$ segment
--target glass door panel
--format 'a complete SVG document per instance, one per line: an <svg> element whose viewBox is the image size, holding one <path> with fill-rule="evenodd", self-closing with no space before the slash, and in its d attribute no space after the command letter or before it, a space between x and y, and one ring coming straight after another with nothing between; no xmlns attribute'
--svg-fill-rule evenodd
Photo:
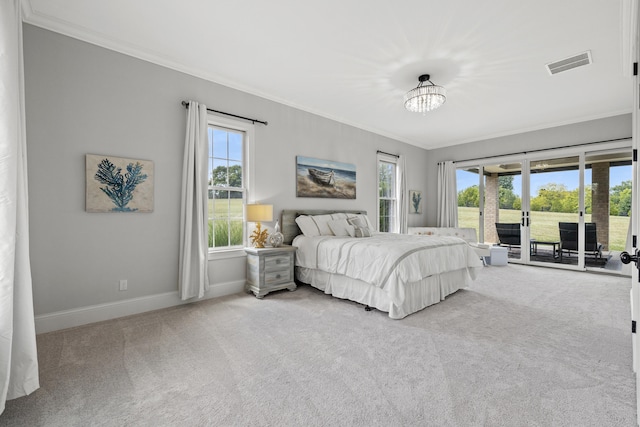
<svg viewBox="0 0 640 427"><path fill-rule="evenodd" d="M522 241L523 232L522 221L522 163L518 162L488 165L483 168L484 182L484 241L497 244L508 249L509 260L523 260Z"/></svg>
<svg viewBox="0 0 640 427"><path fill-rule="evenodd" d="M601 270L629 274L619 260L620 252L631 249L630 234L631 197L632 187L632 154L629 149L615 152L601 152L587 153L585 157L585 235L584 262L586 269Z"/></svg>
<svg viewBox="0 0 640 427"><path fill-rule="evenodd" d="M530 212L530 262L543 263L565 264L578 266L578 227L580 220L580 156L569 156L571 157L538 159L530 161L530 192L529 196Z"/></svg>
<svg viewBox="0 0 640 427"><path fill-rule="evenodd" d="M458 227L467 227L476 229L478 241L483 242L482 235L480 228L480 219L482 215L480 208L480 186L479 167L470 167L457 169L456 176L458 199Z"/></svg>

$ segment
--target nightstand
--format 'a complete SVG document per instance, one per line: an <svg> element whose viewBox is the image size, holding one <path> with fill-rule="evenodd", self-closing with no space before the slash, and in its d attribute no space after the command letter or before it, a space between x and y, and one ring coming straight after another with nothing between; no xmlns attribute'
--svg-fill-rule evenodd
<svg viewBox="0 0 640 427"><path fill-rule="evenodd" d="M294 255L297 247L285 245L280 247L254 248L245 248L247 259L246 281L245 290L248 292L253 292L257 298L261 299L270 292L287 288L291 291L296 290L296 285L294 281Z"/></svg>

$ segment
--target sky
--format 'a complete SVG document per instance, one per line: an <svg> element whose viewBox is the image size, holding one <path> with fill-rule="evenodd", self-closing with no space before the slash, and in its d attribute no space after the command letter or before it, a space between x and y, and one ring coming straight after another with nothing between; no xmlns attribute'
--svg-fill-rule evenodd
<svg viewBox="0 0 640 427"><path fill-rule="evenodd" d="M574 171L552 172L545 173L531 174L531 180L530 187L534 198L539 189L550 183L564 184L569 191L579 188L579 170ZM631 180L632 170L630 164L629 166L619 166L610 168L610 188L619 185L622 181ZM478 185L478 174L457 170L457 187L459 191L474 185ZM521 190L522 180L520 175L514 177L513 185L514 187L514 193L521 197ZM591 184L591 169L585 169L585 185Z"/></svg>

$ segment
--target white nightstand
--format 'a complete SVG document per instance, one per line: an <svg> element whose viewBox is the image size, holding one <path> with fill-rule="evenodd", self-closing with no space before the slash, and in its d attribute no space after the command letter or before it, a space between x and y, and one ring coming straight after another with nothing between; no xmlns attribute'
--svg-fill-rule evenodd
<svg viewBox="0 0 640 427"><path fill-rule="evenodd" d="M297 247L286 245L274 248L272 247L262 248L244 248L247 255L246 285L244 289L248 292L253 292L257 298L262 298L270 292L283 289L295 290L297 286L294 281L294 255Z"/></svg>

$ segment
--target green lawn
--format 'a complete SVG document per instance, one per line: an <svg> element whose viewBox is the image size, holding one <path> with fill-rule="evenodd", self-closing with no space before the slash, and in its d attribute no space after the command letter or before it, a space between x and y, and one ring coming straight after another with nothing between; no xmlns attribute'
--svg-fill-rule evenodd
<svg viewBox="0 0 640 427"><path fill-rule="evenodd" d="M558 222L578 222L579 216L575 214L551 212L531 212L531 237L541 241L559 241ZM630 217L610 216L609 220L610 232L608 250L614 250L621 251L625 249L627 235ZM475 228L478 233L478 208L466 207L458 207L458 226ZM501 209L499 213L500 222L511 223L516 222L520 222L522 213L518 210L509 210ZM591 218L591 214L585 215L585 222L590 222Z"/></svg>
<svg viewBox="0 0 640 427"><path fill-rule="evenodd" d="M208 205L209 219L209 247L221 247L243 245L243 199L209 199ZM228 217L231 221L226 221Z"/></svg>
<svg viewBox="0 0 640 427"><path fill-rule="evenodd" d="M214 204L214 199L209 199L209 217L226 217L230 213L232 217L241 218L243 217L243 206L242 199L215 199L215 207Z"/></svg>

